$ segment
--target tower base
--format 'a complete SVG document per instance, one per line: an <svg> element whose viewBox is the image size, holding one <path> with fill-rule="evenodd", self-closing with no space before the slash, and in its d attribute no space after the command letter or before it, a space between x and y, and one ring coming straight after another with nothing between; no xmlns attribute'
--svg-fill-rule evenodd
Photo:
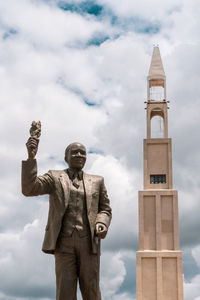
<svg viewBox="0 0 200 300"><path fill-rule="evenodd" d="M183 285L182 262L182 253L179 251L149 251L137 251L136 256L136 300L183 300Z"/></svg>

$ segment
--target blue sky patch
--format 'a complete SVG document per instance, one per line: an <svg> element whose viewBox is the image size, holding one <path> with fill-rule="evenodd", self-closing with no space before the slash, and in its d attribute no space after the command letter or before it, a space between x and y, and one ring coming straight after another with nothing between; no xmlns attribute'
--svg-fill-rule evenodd
<svg viewBox="0 0 200 300"><path fill-rule="evenodd" d="M147 34L151 35L156 34L160 31L160 24L156 23L157 22L152 23L142 19L136 18L134 19L132 19L129 25L129 28L132 28L132 31L143 34Z"/></svg>
<svg viewBox="0 0 200 300"><path fill-rule="evenodd" d="M84 1L77 3L62 1L58 1L58 7L65 11L75 12L81 15L87 14L102 18L106 17L110 20L110 24L115 27L119 27L124 30L138 33L143 34L147 34L151 35L155 34L159 32L161 27L159 22L149 22L148 20L137 17L138 16L125 18L113 14L113 11L109 9L97 4L93 1L89 0L90 1ZM104 36L100 37L95 37L88 41L87 45L94 45L98 46L102 44L105 40L110 37Z"/></svg>
<svg viewBox="0 0 200 300"><path fill-rule="evenodd" d="M97 35L93 37L87 42L87 46L99 46L107 40L109 39L109 36L103 36L99 35L99 36Z"/></svg>
<svg viewBox="0 0 200 300"><path fill-rule="evenodd" d="M160 26L156 24L150 24L152 25L143 26L139 26L138 30L137 31L137 32L147 34L155 34L159 32L160 30Z"/></svg>
<svg viewBox="0 0 200 300"><path fill-rule="evenodd" d="M143 34L155 34L159 32L161 26L159 22L150 22L144 19L138 18L139 17L125 18L121 18L115 15L112 15L111 11L109 14L110 16L110 21L113 26L118 26L125 30L126 30Z"/></svg>
<svg viewBox="0 0 200 300"><path fill-rule="evenodd" d="M89 106L96 106L98 105L94 102L90 101L86 99L83 99L86 105L87 104Z"/></svg>
<svg viewBox="0 0 200 300"><path fill-rule="evenodd" d="M79 89L75 87L71 87L66 84L65 79L61 76L59 76L56 81L56 83L63 87L65 89L67 89L80 97L86 105L87 105L91 107L98 106L101 105L97 103L90 100L86 97L85 96L80 89Z"/></svg>
<svg viewBox="0 0 200 300"><path fill-rule="evenodd" d="M51 160L55 160L57 158L54 156L50 155L49 158Z"/></svg>
<svg viewBox="0 0 200 300"><path fill-rule="evenodd" d="M10 29L4 33L3 38L4 40L12 36L17 34L19 32L13 28Z"/></svg>
<svg viewBox="0 0 200 300"><path fill-rule="evenodd" d="M63 10L67 11L76 12L82 14L88 14L96 16L98 16L102 14L103 7L97 4L96 4L92 1L84 1L80 3L67 3L63 1L60 1L58 4L59 7Z"/></svg>
<svg viewBox="0 0 200 300"><path fill-rule="evenodd" d="M99 154L103 155L104 153L102 150L94 148L89 148L88 153L89 154Z"/></svg>

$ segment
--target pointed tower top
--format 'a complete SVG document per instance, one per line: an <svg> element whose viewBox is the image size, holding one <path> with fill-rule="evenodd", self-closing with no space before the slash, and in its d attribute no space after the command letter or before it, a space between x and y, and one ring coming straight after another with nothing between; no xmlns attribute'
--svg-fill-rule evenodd
<svg viewBox="0 0 200 300"><path fill-rule="evenodd" d="M151 77L161 78L165 77L165 74L161 58L160 53L159 47L158 46L154 46L152 57L151 63L148 76Z"/></svg>

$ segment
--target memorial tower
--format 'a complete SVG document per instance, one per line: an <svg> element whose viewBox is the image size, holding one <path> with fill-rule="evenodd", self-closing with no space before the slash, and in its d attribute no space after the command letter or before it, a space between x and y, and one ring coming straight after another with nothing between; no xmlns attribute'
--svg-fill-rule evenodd
<svg viewBox="0 0 200 300"><path fill-rule="evenodd" d="M136 300L183 300L182 254L179 247L178 210L178 191L173 189L172 172L172 161L171 138L168 138L168 102L166 99L166 78L160 54L159 48L155 45L153 52L149 73L147 79L147 99L146 106L147 128L147 137L144 141L143 157L144 173L144 190L139 191L139 249L136 254ZM152 124L154 119L158 119L162 126L155 137Z"/></svg>

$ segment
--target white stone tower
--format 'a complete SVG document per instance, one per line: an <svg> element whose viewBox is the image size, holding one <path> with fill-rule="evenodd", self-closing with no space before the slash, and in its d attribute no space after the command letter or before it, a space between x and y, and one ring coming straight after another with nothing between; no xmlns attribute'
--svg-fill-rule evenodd
<svg viewBox="0 0 200 300"><path fill-rule="evenodd" d="M166 100L166 78L160 54L159 47L154 47L148 78L147 76L148 88L148 97L146 109L147 113L147 137L144 141L144 190L139 192L139 249L136 255L136 296L137 300L183 300L182 254L179 248L178 209L178 191L173 189L172 176L172 161L171 140L168 136L168 104ZM151 124L155 116L163 121L163 134L160 138L152 137L152 131Z"/></svg>

